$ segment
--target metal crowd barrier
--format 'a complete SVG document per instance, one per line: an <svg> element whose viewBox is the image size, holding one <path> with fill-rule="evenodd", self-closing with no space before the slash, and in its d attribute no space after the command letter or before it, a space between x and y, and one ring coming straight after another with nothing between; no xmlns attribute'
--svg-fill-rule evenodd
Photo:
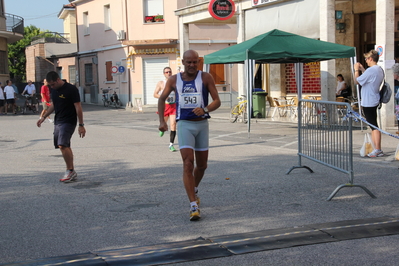
<svg viewBox="0 0 399 266"><path fill-rule="evenodd" d="M289 174L293 169L300 168L306 168L313 174L313 170L307 166L302 165L302 157L332 168L349 175L348 183L340 185L334 190L327 200L331 200L342 187L360 187L373 198L376 198L366 187L354 183L352 135L352 117L346 115L348 110L351 108L350 104L345 102L336 102L300 99L298 105L298 151L299 161L298 166L294 166L286 173Z"/></svg>

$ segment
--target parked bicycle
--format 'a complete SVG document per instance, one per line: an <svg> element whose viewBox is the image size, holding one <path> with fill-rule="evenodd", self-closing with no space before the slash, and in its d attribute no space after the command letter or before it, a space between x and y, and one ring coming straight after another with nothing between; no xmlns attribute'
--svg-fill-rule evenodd
<svg viewBox="0 0 399 266"><path fill-rule="evenodd" d="M247 123L248 119L247 108L247 103L246 96L244 95L241 96L236 98L239 100L239 101L237 105L232 108L230 115L230 122L233 123L240 119L243 123Z"/></svg>
<svg viewBox="0 0 399 266"><path fill-rule="evenodd" d="M101 89L102 91L102 100L105 108L106 107L110 106L113 107L118 108L122 106L122 104L120 100L118 94L117 96L116 90L120 88L111 89L113 88L108 88L106 89ZM113 93L111 92L114 91Z"/></svg>
<svg viewBox="0 0 399 266"><path fill-rule="evenodd" d="M36 103L34 104L32 104L32 97L37 97L35 96L36 95L32 96L28 94L24 94L25 100L24 104L22 108L22 113L25 114L29 111L33 111L31 112L36 113L39 111L38 108L38 99L36 98L34 102Z"/></svg>
<svg viewBox="0 0 399 266"><path fill-rule="evenodd" d="M110 101L108 93L112 90L111 88L103 89L101 87L102 95L102 99L104 106L104 107L108 107L110 103Z"/></svg>

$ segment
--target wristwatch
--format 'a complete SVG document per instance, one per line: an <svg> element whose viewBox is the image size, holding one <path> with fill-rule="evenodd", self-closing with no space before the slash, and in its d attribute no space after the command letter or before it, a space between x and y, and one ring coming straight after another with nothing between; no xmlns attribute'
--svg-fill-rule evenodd
<svg viewBox="0 0 399 266"><path fill-rule="evenodd" d="M79 124L80 127L84 127L84 124Z"/></svg>
<svg viewBox="0 0 399 266"><path fill-rule="evenodd" d="M207 107L204 107L203 109L205 113L209 113L209 111Z"/></svg>

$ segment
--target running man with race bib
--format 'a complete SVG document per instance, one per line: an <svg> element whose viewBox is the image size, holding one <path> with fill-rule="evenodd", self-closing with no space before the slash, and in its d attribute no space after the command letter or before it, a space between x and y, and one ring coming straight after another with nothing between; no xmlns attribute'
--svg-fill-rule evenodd
<svg viewBox="0 0 399 266"><path fill-rule="evenodd" d="M158 101L158 111L160 124L159 130L163 132L168 130L168 126L164 119L165 102L170 93L174 92L176 96L176 114L178 139L180 151L183 162L183 181L188 198L190 202L190 221L201 219L199 206L200 200L198 196L198 187L203 177L207 167L209 143L209 132L208 119L210 118L209 113L219 108L221 103L218 94L213 77L209 74L198 70L199 54L193 50L189 50L184 53L182 62L184 66L184 72L170 77L167 82L165 88ZM209 93L213 101L208 106L208 99Z"/></svg>

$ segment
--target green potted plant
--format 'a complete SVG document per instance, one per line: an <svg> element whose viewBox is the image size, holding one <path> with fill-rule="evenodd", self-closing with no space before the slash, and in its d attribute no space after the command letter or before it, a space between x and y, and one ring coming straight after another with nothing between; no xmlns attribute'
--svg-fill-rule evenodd
<svg viewBox="0 0 399 266"><path fill-rule="evenodd" d="M156 16L155 17L155 22L164 22L163 15L158 15Z"/></svg>

